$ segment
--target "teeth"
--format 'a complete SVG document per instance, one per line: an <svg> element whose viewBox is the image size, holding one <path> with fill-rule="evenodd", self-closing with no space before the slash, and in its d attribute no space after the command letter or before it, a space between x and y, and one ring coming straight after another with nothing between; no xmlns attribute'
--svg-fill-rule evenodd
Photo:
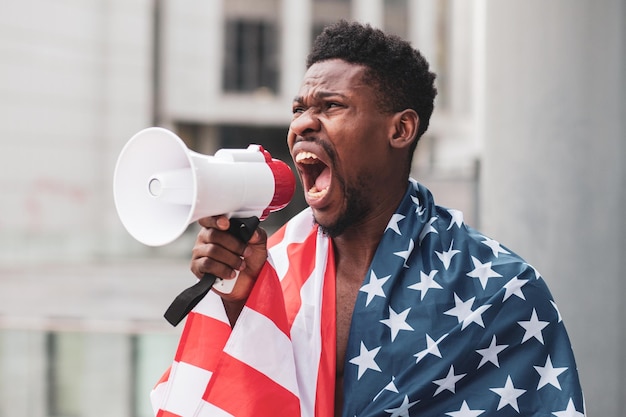
<svg viewBox="0 0 626 417"><path fill-rule="evenodd" d="M308 190L308 195L313 198L321 198L328 193L328 188L325 188L319 191L315 185Z"/></svg>
<svg viewBox="0 0 626 417"><path fill-rule="evenodd" d="M311 152L304 151L297 154L295 160L296 158L296 162L301 163L315 163L314 161L318 159L317 155Z"/></svg>

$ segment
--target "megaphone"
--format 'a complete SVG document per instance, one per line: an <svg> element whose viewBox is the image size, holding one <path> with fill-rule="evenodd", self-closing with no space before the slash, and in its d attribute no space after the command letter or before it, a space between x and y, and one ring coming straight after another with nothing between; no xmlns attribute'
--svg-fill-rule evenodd
<svg viewBox="0 0 626 417"><path fill-rule="evenodd" d="M121 222L133 238L146 245L160 246L170 243L179 237L190 224L203 217L223 214L232 217L258 217L261 221L271 212L282 209L290 202L295 190L295 179L289 165L274 158L259 145L251 145L246 149L221 149L212 156L205 155L189 150L181 139L174 133L164 128L150 127L135 134L122 149L115 168L113 184L115 205Z"/></svg>

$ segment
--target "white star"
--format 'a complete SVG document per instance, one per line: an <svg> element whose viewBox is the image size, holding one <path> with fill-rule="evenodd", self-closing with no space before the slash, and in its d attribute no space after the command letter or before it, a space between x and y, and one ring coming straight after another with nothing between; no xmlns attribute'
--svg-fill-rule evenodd
<svg viewBox="0 0 626 417"><path fill-rule="evenodd" d="M447 211L449 212L452 217L451 220L450 224L447 230L449 230L456 224L459 228L462 226L463 222L463 215L462 211L457 210L453 209L448 209Z"/></svg>
<svg viewBox="0 0 626 417"><path fill-rule="evenodd" d="M408 396L405 395L402 405L400 407L392 409L388 409L384 410L386 412L391 414L391 417L408 417L410 416L409 411L410 408L414 405L419 402L419 400L414 402L409 402Z"/></svg>
<svg viewBox="0 0 626 417"><path fill-rule="evenodd" d="M455 384L465 376L468 374L462 374L454 375L454 368L451 364L448 374L445 378L433 381L434 384L439 385L433 396L435 396L445 390L455 393Z"/></svg>
<svg viewBox="0 0 626 417"><path fill-rule="evenodd" d="M419 236L419 242L421 243L426 236L430 233L433 233L438 234L438 231L431 225L438 219L435 217L431 217L428 222L423 228Z"/></svg>
<svg viewBox="0 0 626 417"><path fill-rule="evenodd" d="M471 410L468 405L466 401L463 401L463 403L461 407L458 411L446 413L446 415L450 416L451 417L477 417L485 412L485 410Z"/></svg>
<svg viewBox="0 0 626 417"><path fill-rule="evenodd" d="M451 261L454 256L455 255L461 252L461 251L452 249L454 240L453 239L447 252L439 252L435 251L436 254L443 264L445 269L447 270L449 268Z"/></svg>
<svg viewBox="0 0 626 417"><path fill-rule="evenodd" d="M395 378L393 375L392 378L390 382L384 387L379 392L373 399L372 402L376 401L376 400L384 391L388 391L396 393L400 393L395 385Z"/></svg>
<svg viewBox="0 0 626 417"><path fill-rule="evenodd" d="M494 256L497 258L499 254L500 253L507 254L511 253L501 247L500 243L495 240L492 239L485 236L483 236L485 240L482 241L482 243L489 247L492 251Z"/></svg>
<svg viewBox="0 0 626 417"><path fill-rule="evenodd" d="M429 289L443 289L438 283L434 281L434 277L438 271L433 269L428 275L421 271L420 272L420 282L413 284L406 288L410 289L420 291L421 295L421 300L423 300L426 294Z"/></svg>
<svg viewBox="0 0 626 417"><path fill-rule="evenodd" d="M416 364L420 362L426 355L431 354L440 358L442 358L442 354L439 350L438 345L448 334L447 333L442 336L435 342L427 333L426 338L427 345L426 349L423 350L414 355L417 359L416 360Z"/></svg>
<svg viewBox="0 0 626 417"><path fill-rule="evenodd" d="M499 368L498 354L508 347L508 345L497 345L496 338L493 334L492 340L489 347L481 349L475 351L482 356L481 362L479 363L478 368L479 368L486 363L490 362Z"/></svg>
<svg viewBox="0 0 626 417"><path fill-rule="evenodd" d="M519 406L518 408L517 398L524 394L527 390L520 389L516 389L513 384L510 375L507 378L504 388L490 388L490 390L494 392L501 397L498 405L497 410L501 409L507 405L509 405L513 408L519 413Z"/></svg>
<svg viewBox="0 0 626 417"><path fill-rule="evenodd" d="M371 350L371 351L367 349L363 342L361 340L360 348L360 352L359 356L355 357L348 362L358 366L358 375L357 379L360 379L365 372L370 369L380 372L382 371L377 364L374 359L378 352L381 348L380 346Z"/></svg>
<svg viewBox="0 0 626 417"><path fill-rule="evenodd" d="M561 387L558 378L559 375L567 370L569 368L565 367L554 368L549 355L548 356L544 367L534 366L535 370L540 374L540 380L537 387L537 391L538 390L549 383L561 391Z"/></svg>
<svg viewBox="0 0 626 417"><path fill-rule="evenodd" d="M391 230L395 231L398 235L402 236L402 234L399 229L398 222L404 219L405 217L404 215L400 214L393 214L391 219L385 230L391 229Z"/></svg>
<svg viewBox="0 0 626 417"><path fill-rule="evenodd" d="M418 198L414 196L411 196L411 198L413 202L416 206L415 213L419 214L418 215L418 216L422 216L424 214L425 210L425 209L421 204Z"/></svg>
<svg viewBox="0 0 626 417"><path fill-rule="evenodd" d="M558 317L558 322L560 323L562 321L562 317L560 312L556 304L553 300L550 300L550 301L557 313Z"/></svg>
<svg viewBox="0 0 626 417"><path fill-rule="evenodd" d="M506 283L504 287L506 291L503 298L503 302L513 295L514 295L523 300L525 300L525 297L521 289L529 280L521 280L516 276Z"/></svg>
<svg viewBox="0 0 626 417"><path fill-rule="evenodd" d="M486 304L479 307L475 310L472 310L472 306L476 297L474 297L464 302L454 293L455 301L455 307L443 313L452 316L456 316L459 323L463 322L462 329L463 330L470 324L473 322L484 328L485 327L482 319L482 315L491 305Z"/></svg>
<svg viewBox="0 0 626 417"><path fill-rule="evenodd" d="M406 268L408 268L407 262L410 255L414 247L414 241L410 238L408 249L404 251L395 252L394 255L398 256L404 259L405 260L403 266Z"/></svg>
<svg viewBox="0 0 626 417"><path fill-rule="evenodd" d="M408 315L411 309L409 308L398 314L389 306L389 318L387 319L380 320L380 322L386 325L390 328L391 332L391 341L393 342L400 330L407 330L412 331L414 330L406 321Z"/></svg>
<svg viewBox="0 0 626 417"><path fill-rule="evenodd" d="M489 278L503 277L491 269L492 262L488 262L483 264L480 260L472 256L472 260L474 265L474 270L473 270L466 274L468 277L479 278L483 291L486 287Z"/></svg>
<svg viewBox="0 0 626 417"><path fill-rule="evenodd" d="M367 293L366 306L368 306L375 296L379 296L383 298L387 298L382 287L385 283L392 275L385 276L387 277L377 278L374 271L372 269L370 277L369 283L362 286L359 291Z"/></svg>
<svg viewBox="0 0 626 417"><path fill-rule="evenodd" d="M565 410L557 412L553 412L552 414L557 417L584 417L586 416L582 413L577 411L574 406L572 399L570 398L568 402L567 407Z"/></svg>
<svg viewBox="0 0 626 417"><path fill-rule="evenodd" d="M523 343L530 339L534 337L543 345L544 343L542 331L545 327L549 325L549 322L543 321L539 321L535 309L533 309L530 320L528 321L519 321L518 324L525 329L525 333L523 337L522 342Z"/></svg>

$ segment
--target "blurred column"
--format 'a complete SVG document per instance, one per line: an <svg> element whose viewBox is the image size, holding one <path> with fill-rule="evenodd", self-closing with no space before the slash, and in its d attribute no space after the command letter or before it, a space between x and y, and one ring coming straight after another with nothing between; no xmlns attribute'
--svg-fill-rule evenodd
<svg viewBox="0 0 626 417"><path fill-rule="evenodd" d="M132 400L132 383L133 365L131 359L131 344L129 334L88 333L84 335L85 340L84 349L84 373L83 377L84 385L82 396L82 406L83 410L82 417L130 417L134 415L131 410ZM145 392L146 398L150 392Z"/></svg>
<svg viewBox="0 0 626 417"><path fill-rule="evenodd" d="M352 0L352 18L362 23L368 23L374 27L379 28L383 28L384 24L384 0Z"/></svg>
<svg viewBox="0 0 626 417"><path fill-rule="evenodd" d="M437 0L407 0L407 7L409 27L408 28L408 39L416 49L418 49L427 60L431 66L431 70L438 74L437 61Z"/></svg>
<svg viewBox="0 0 626 417"><path fill-rule="evenodd" d="M281 60L281 84L280 92L283 99L289 103L297 92L304 74L306 57L311 48L312 24L312 0L282 0L282 19L281 26L282 34L281 39L282 43ZM285 109L288 111L291 104Z"/></svg>
<svg viewBox="0 0 626 417"><path fill-rule="evenodd" d="M593 3L583 0L561 0L550 2L534 1L490 1L486 8L484 158L482 180L482 230L520 254L540 271L551 288L568 328L577 358L590 416L620 416L626 408L625 361L623 350L626 316L624 308L626 257L626 222L623 215L626 185L624 170L626 160L624 114L625 76L625 3L619 0L609 0Z"/></svg>
<svg viewBox="0 0 626 417"><path fill-rule="evenodd" d="M44 332L21 330L1 330L0 337L0 416L43 417L47 415L45 408L47 402L46 393L47 372L46 363L46 341Z"/></svg>

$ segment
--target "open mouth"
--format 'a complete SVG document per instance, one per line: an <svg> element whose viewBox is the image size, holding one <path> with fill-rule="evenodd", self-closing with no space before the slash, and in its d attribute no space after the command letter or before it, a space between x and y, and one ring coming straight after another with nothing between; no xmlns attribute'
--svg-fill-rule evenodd
<svg viewBox="0 0 626 417"><path fill-rule="evenodd" d="M316 154L308 151L302 151L296 155L295 160L302 176L304 186L307 191L307 195L313 199L319 199L323 197L327 194L331 181L331 175L330 168L323 162L319 158Z"/></svg>

